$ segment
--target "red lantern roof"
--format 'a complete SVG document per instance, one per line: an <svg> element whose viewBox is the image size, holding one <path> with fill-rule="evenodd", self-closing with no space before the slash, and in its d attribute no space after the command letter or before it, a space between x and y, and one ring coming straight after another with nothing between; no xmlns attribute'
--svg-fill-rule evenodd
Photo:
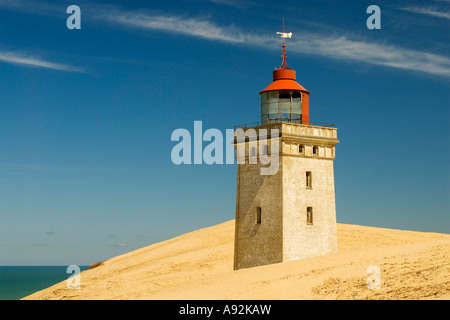
<svg viewBox="0 0 450 320"><path fill-rule="evenodd" d="M271 91L288 90L301 91L309 94L310 92L308 91L298 83L296 81L296 74L295 70L286 68L280 68L273 71L273 82L262 91L259 93L261 94L265 92Z"/></svg>

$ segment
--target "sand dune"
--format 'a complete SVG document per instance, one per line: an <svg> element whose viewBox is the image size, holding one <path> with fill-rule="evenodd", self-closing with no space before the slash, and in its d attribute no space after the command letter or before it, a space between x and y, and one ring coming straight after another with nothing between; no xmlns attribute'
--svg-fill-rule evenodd
<svg viewBox="0 0 450 320"><path fill-rule="evenodd" d="M31 295L24 299L221 299L443 299L450 299L450 270L449 261L450 235L444 234L397 230L342 224L338 224L338 250L337 254L233 271L234 220L218 225L188 233L172 239L151 245L108 260L102 266L81 272L81 289L68 289L65 281ZM366 282L370 274L365 272L370 264L380 268L381 289L368 289Z"/></svg>

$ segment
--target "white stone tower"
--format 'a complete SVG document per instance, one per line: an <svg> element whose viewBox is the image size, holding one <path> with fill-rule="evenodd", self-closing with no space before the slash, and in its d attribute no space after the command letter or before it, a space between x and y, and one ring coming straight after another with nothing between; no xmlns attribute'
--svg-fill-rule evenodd
<svg viewBox="0 0 450 320"><path fill-rule="evenodd" d="M273 71L273 82L261 94L261 121L252 126L236 126L235 131L235 145L238 162L235 231L234 270L238 269L334 253L337 249L335 195L333 163L335 156L335 147L338 142L336 128L332 125L321 123L313 126L309 119L309 92L296 82L295 71L287 67L284 40L285 33L283 29L283 61L281 67ZM276 171L271 174L262 174L261 169L270 166L259 161L260 155L271 155L273 161L278 161ZM267 138L260 130L267 129Z"/></svg>

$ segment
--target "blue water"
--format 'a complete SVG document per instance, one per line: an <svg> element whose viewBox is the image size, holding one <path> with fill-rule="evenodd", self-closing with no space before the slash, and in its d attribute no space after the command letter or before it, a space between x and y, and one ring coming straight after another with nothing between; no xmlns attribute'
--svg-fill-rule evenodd
<svg viewBox="0 0 450 320"><path fill-rule="evenodd" d="M17 300L67 279L73 274L71 273L66 273L67 270L67 266L0 266L0 300ZM87 266L80 266L81 271L87 269Z"/></svg>

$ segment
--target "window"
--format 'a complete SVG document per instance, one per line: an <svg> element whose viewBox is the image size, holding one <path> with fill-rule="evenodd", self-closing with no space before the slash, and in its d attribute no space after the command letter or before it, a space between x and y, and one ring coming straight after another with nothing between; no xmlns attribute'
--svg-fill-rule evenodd
<svg viewBox="0 0 450 320"><path fill-rule="evenodd" d="M312 189L312 175L311 171L307 171L306 174L306 188L311 189Z"/></svg>
<svg viewBox="0 0 450 320"><path fill-rule="evenodd" d="M256 155L256 147L252 146L254 147L251 147L251 154L250 155L251 157L255 157Z"/></svg>
<svg viewBox="0 0 450 320"><path fill-rule="evenodd" d="M261 207L257 207L256 210L256 224L261 224Z"/></svg>
<svg viewBox="0 0 450 320"><path fill-rule="evenodd" d="M317 156L318 154L318 146L313 146L313 155Z"/></svg>
<svg viewBox="0 0 450 320"><path fill-rule="evenodd" d="M266 143L264 146L263 144L263 148L262 153L263 151L262 155L268 155L268 146Z"/></svg>
<svg viewBox="0 0 450 320"><path fill-rule="evenodd" d="M299 92L293 92L292 95L292 101L297 102L301 102L301 93Z"/></svg>
<svg viewBox="0 0 450 320"><path fill-rule="evenodd" d="M299 145L299 146L298 150L299 154L304 154L304 145Z"/></svg>
<svg viewBox="0 0 450 320"><path fill-rule="evenodd" d="M313 211L312 207L307 207L307 223L308 225L312 225L313 223Z"/></svg>
<svg viewBox="0 0 450 320"><path fill-rule="evenodd" d="M289 101L289 103L291 99L291 95L290 92L280 92L279 95L279 100L282 101Z"/></svg>
<svg viewBox="0 0 450 320"><path fill-rule="evenodd" d="M277 102L278 100L278 92L276 91L272 91L268 92L268 101L271 102Z"/></svg>

